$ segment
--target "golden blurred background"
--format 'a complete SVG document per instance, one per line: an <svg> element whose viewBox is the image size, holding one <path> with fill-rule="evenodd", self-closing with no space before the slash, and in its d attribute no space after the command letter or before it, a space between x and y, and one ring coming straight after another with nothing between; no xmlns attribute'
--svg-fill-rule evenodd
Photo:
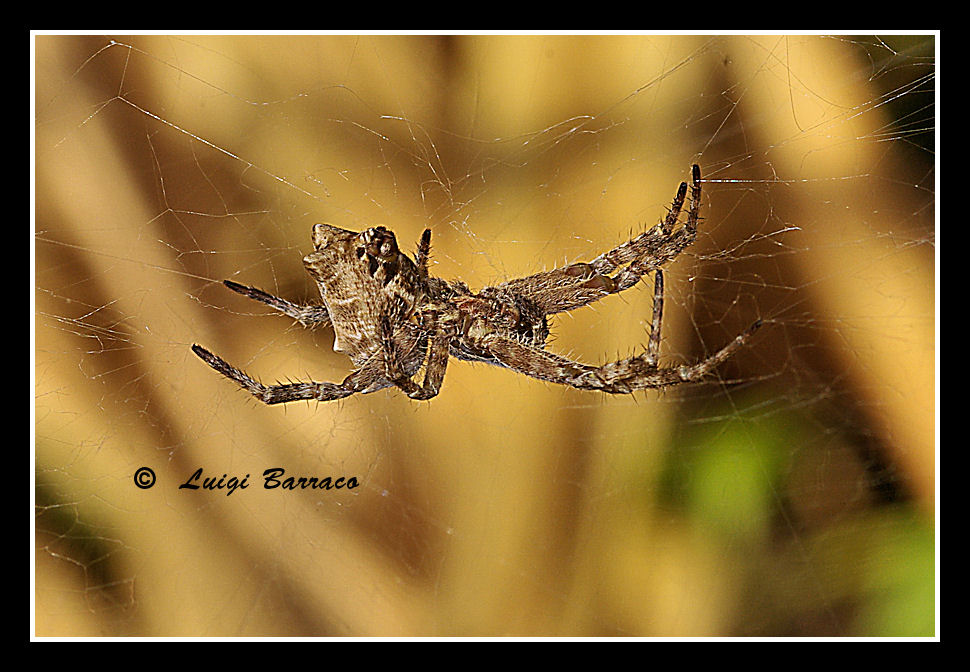
<svg viewBox="0 0 970 672"><path fill-rule="evenodd" d="M35 633L44 636L933 636L935 629L935 37L703 36L39 36L35 37L35 484ZM669 268L662 359L668 365L697 360L721 347L759 316L767 326L707 383L615 397L557 387L489 366L452 361L440 396L424 404L391 390L331 403L264 407L201 363L188 349L195 341L263 380L343 380L350 361L332 351L332 331L308 331L225 289L225 277L299 302L317 299L302 264L316 220L355 230L385 225L411 250L425 227L433 228L433 274L479 287L600 254L661 219L693 162L705 177L699 240ZM555 320L549 349L592 363L624 357L644 347L653 297L648 283ZM355 490L263 490L261 473L276 466L295 476L355 476ZM251 476L246 490L194 491L178 488L200 467L206 476ZM155 470L156 486L140 490L132 478L141 466Z"/></svg>

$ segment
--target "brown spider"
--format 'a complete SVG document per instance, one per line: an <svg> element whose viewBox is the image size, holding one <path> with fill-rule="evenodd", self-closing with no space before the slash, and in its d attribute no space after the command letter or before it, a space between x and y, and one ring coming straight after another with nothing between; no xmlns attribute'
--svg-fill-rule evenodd
<svg viewBox="0 0 970 672"><path fill-rule="evenodd" d="M696 364L663 369L658 362L664 292L662 268L695 240L701 191L699 167L693 166L689 214L684 226L674 231L689 186L682 182L666 218L646 232L587 263L577 263L489 287L474 295L462 281L451 282L428 276L431 230L423 232L414 261L399 250L393 233L380 226L356 233L325 224L315 224L312 233L314 251L304 258L305 267L318 284L324 305L299 305L226 279L223 283L232 290L266 304L307 326L332 324L335 333L334 350L350 356L355 370L340 383L310 382L264 385L200 346L191 349L216 371L233 380L266 405L302 400L328 401L396 386L414 399L427 400L439 394L449 358L492 363L544 381L585 389L624 394L647 388L660 388L701 379L736 352L761 325L760 319L719 351ZM646 353L601 366L579 363L543 350L549 332L546 316L572 310L632 287L650 271L655 275L652 323ZM424 366L423 384L411 379Z"/></svg>

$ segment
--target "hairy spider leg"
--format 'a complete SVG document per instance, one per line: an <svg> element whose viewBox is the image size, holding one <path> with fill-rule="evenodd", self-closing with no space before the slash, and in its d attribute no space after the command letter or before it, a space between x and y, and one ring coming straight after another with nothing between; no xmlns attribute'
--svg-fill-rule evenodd
<svg viewBox="0 0 970 672"><path fill-rule="evenodd" d="M301 323L306 327L330 324L331 320L326 306L320 305L299 305L267 293L254 287L247 286L225 279L222 283L231 290L252 299L263 303Z"/></svg>
<svg viewBox="0 0 970 672"><path fill-rule="evenodd" d="M420 240L415 258L415 261L419 275L423 279L427 279L428 275L428 270L427 266L430 255L431 229L425 229Z"/></svg>
<svg viewBox="0 0 970 672"><path fill-rule="evenodd" d="M664 285L663 272L658 269L655 273L655 278L653 304L653 312L647 350L645 357L645 361L652 369L658 366L664 296Z"/></svg>
<svg viewBox="0 0 970 672"><path fill-rule="evenodd" d="M376 353L360 368L349 375L340 383L310 381L270 385L262 384L243 371L231 365L199 345L194 344L191 349L214 370L233 381L262 402L268 405L304 400L313 400L322 402L340 399L354 394L373 392L395 384L416 399L429 399L437 394L443 380L448 351L447 345L452 336L443 332L431 340L436 346L429 351L425 383L420 387L398 372L398 380L389 380L388 371L396 371L397 359L389 364L387 354L397 352L394 347L386 348Z"/></svg>
<svg viewBox="0 0 970 672"><path fill-rule="evenodd" d="M403 360L405 353L401 353L394 337L394 330L389 315L381 315L380 322L381 352L386 379L402 390L412 399L425 400L435 397L439 392L446 372L449 355L449 345L454 335L453 330L449 331L442 330L435 309L423 312L422 321L432 335L427 339L426 352L424 358L425 376L422 384L417 384L405 371ZM427 281L432 231L426 228L422 234L415 257L415 263L419 277Z"/></svg>
<svg viewBox="0 0 970 672"><path fill-rule="evenodd" d="M425 357L425 374L423 383L419 385L404 372L400 355L393 336L393 329L388 316L383 316L381 320L381 343L386 377L411 398L418 400L428 400L438 395L446 372L449 355L449 345L454 335L452 331L442 330L433 315L429 321L433 335L428 339L427 350Z"/></svg>
<svg viewBox="0 0 970 672"><path fill-rule="evenodd" d="M685 227L673 231L687 197L688 185L682 182L665 219L647 231L586 263L577 263L503 283L498 287L522 294L531 300L547 315L568 311L588 305L608 295L621 292L636 285L642 276L657 270L677 256L692 243L696 235L701 192L699 167L695 164L692 169L691 202Z"/></svg>
<svg viewBox="0 0 970 672"><path fill-rule="evenodd" d="M599 366L584 364L499 335L491 335L485 338L483 344L503 365L522 374L552 383L565 385L580 389L595 390L613 394L629 394L636 390L652 388L661 388L702 379L734 354L763 325L760 319L717 352L698 363L667 368L660 368L649 362L649 354L633 357Z"/></svg>
<svg viewBox="0 0 970 672"><path fill-rule="evenodd" d="M659 368L659 359L664 297L664 277L660 267L685 249L696 237L701 194L699 166L693 165L687 222L681 230L673 230L687 196L688 184L681 184L666 218L655 227L634 239L601 255L588 264L576 264L506 284L526 288L531 284L538 284L540 290L527 293L547 314L580 307L610 293L620 292L637 284L642 276L651 271L655 273L652 317L647 351L641 355L599 366L583 364L499 334L489 334L481 344L502 364L520 373L553 383L617 394L630 393L637 389L660 388L701 379L734 354L763 325L760 319L717 352L696 364L665 368ZM600 297L589 291L595 289L602 291ZM569 278L579 278L581 282L570 282Z"/></svg>
<svg viewBox="0 0 970 672"><path fill-rule="evenodd" d="M216 371L235 382L265 404L270 405L299 400L331 401L349 396L357 391L352 384L348 384L355 374L350 375L342 384L327 382L304 382L281 384L267 386L257 381L241 370L236 368L197 344L193 344L192 351Z"/></svg>
<svg viewBox="0 0 970 672"><path fill-rule="evenodd" d="M616 292L621 292L637 284L642 276L654 269L658 269L677 256L696 239L701 194L699 165L694 164L692 168L691 198L687 219L683 228L674 233L672 231L683 204L687 188L686 182L681 184L668 216L653 230L659 229L661 241L652 247L644 240L644 249L632 252L636 255L631 260L629 251L625 254L614 254L624 246L598 257L589 264L593 269L601 273L612 273L618 266L629 262L629 266L613 277L616 287ZM631 249L636 248L636 241L650 233L649 231L632 241Z"/></svg>

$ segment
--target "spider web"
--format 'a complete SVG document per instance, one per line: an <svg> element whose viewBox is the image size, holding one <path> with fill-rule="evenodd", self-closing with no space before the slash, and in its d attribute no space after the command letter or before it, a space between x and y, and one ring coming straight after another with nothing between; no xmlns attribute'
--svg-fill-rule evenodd
<svg viewBox="0 0 970 672"><path fill-rule="evenodd" d="M32 631L41 636L933 636L936 631L936 202L935 53L938 37L710 36L37 36L35 48L34 563ZM740 353L703 384L617 397L556 387L493 367L452 361L440 396L424 404L390 390L329 404L264 407L202 364L188 348L197 342L263 380L342 380L350 362L331 350L333 332L305 330L224 288L226 277L302 303L318 298L302 266L314 221L356 230L383 224L409 249L432 227L433 274L479 287L567 262L588 260L659 221L695 161L705 178L699 240L668 269L661 361L671 366L704 358L760 317L766 325ZM555 319L550 349L587 362L605 362L644 350L652 305L650 283ZM355 477L355 489L264 489L262 473L274 467L293 477ZM179 489L200 468L205 477L249 477L246 489ZM134 474L146 466L157 475L154 488L136 488Z"/></svg>

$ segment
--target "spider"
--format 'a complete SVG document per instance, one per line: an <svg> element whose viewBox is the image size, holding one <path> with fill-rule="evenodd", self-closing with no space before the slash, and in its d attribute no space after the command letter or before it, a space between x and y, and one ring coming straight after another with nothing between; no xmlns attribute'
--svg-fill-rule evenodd
<svg viewBox="0 0 970 672"><path fill-rule="evenodd" d="M701 192L699 167L694 164L686 224L674 230L689 190L686 182L681 184L665 219L641 235L585 263L575 263L471 292L463 282L442 280L428 275L431 229L423 231L414 260L399 250L394 233L380 226L358 233L319 223L312 228L313 252L304 258L305 267L318 284L324 305L299 305L226 279L227 288L267 305L308 327L331 324L335 333L334 350L349 355L355 370L341 382L299 382L266 386L197 344L191 349L211 367L268 405L303 400L330 401L395 386L417 401L431 399L439 393L450 357L496 365L548 382L614 394L627 394L639 389L666 387L700 380L735 353L761 325L760 319L713 355L692 365L661 367L658 362L664 295L663 268L695 240ZM630 288L651 271L654 275L653 311L647 348L643 354L600 366L576 362L543 349L549 333L547 316L576 309ZM421 384L413 378L423 366L425 371Z"/></svg>

